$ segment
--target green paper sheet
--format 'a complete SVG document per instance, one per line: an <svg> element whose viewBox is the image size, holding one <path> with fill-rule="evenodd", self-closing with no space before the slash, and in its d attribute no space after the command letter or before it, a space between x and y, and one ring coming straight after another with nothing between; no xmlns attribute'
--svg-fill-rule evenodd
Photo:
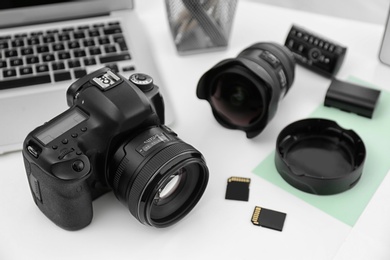
<svg viewBox="0 0 390 260"><path fill-rule="evenodd" d="M354 130L364 141L366 148L366 159L361 178L357 184L350 190L334 195L315 195L303 192L291 186L281 178L274 165L274 151L252 171L257 175L276 185L352 227L356 222L389 170L390 168L390 92L382 90L372 119L366 118L352 113L344 112L335 108L331 108L321 105L308 117L313 118L323 118L335 121L343 128ZM367 85L356 79L352 78L349 81L357 83L361 85Z"/></svg>

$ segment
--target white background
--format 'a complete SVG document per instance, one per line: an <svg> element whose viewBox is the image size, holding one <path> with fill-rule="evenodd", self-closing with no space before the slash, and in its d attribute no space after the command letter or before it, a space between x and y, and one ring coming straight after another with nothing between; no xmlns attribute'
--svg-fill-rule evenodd
<svg viewBox="0 0 390 260"><path fill-rule="evenodd" d="M387 15L390 2L387 0L373 0L369 1L361 0L294 0L252 0L253 2L262 3L294 9L333 16L367 22L383 25Z"/></svg>
<svg viewBox="0 0 390 260"><path fill-rule="evenodd" d="M390 193L390 177L386 178L354 228L348 226L255 175L251 172L273 149L277 134L289 123L305 117L322 103L330 80L297 66L295 81L289 93L281 102L275 117L258 137L248 140L243 132L225 129L215 121L207 102L197 99L195 94L197 82L202 74L222 59L234 57L242 50L255 42L270 41L282 43L292 23L303 25L348 46L348 55L338 76L343 79L353 75L390 91L390 68L379 63L377 56L384 26L331 17L264 5L251 1L240 1L237 11L228 50L224 51L187 56L178 56L170 36L163 1L138 1L136 9L144 23L152 45L151 55L155 58L164 83L169 90L176 113L176 120L172 127L184 141L193 145L205 155L210 172L210 178L207 190L199 203L187 217L172 227L160 229L143 226L116 199L113 194L107 194L94 202L94 218L91 225L80 231L71 232L60 229L48 220L33 203L25 175L21 154L17 152L1 156L0 161L0 203L1 207L0 224L0 259L204 259L390 259L390 207L388 200ZM287 213L284 230L280 232L252 225L250 219L255 205ZM227 179L231 176L251 177L249 202L228 201L224 199Z"/></svg>

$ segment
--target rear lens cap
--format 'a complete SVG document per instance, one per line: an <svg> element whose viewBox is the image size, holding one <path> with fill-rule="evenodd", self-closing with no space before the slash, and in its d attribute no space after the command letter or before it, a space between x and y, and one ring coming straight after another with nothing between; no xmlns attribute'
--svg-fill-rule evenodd
<svg viewBox="0 0 390 260"><path fill-rule="evenodd" d="M275 165L277 170L284 180L294 187L305 192L321 195L325 195L336 194L347 190L351 188L357 183L361 176L366 155L366 151L365 146L362 140L354 131L341 128L336 122L330 120L313 118L297 121L289 125L282 130L277 138L275 158Z"/></svg>

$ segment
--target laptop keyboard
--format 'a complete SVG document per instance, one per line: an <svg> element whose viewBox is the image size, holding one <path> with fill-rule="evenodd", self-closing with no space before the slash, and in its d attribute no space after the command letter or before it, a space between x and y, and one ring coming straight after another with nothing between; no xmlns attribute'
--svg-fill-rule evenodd
<svg viewBox="0 0 390 260"><path fill-rule="evenodd" d="M0 36L0 90L49 83L53 83L68 80L74 80L87 74L88 67L97 66L107 66L116 71L119 71L117 63L122 61L131 60L131 58L125 38L122 33L120 22L108 22L79 26L62 28ZM133 65L127 65L121 68L124 71L131 71L135 69Z"/></svg>

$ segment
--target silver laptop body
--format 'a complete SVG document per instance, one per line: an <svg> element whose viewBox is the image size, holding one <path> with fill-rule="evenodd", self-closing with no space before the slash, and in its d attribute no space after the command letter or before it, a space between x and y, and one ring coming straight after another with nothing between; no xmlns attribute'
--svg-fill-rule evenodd
<svg viewBox="0 0 390 260"><path fill-rule="evenodd" d="M102 24L115 24L119 22L122 29L122 33L126 41L126 52L130 52L125 60L117 60L116 54L120 55L121 49L108 54L114 57L114 63L101 64L98 57L96 64L85 66L86 62L84 57L79 58L81 64L85 69L84 74L89 73L104 66L114 64L118 70L123 76L127 77L136 72L140 72L148 74L154 78L154 82L159 86L165 102L165 124L170 125L173 121L173 113L167 92L165 91L152 57L148 44L148 40L142 25L135 13L132 0L80 0L76 1L58 0L40 0L48 2L55 1L59 3L41 4L35 6L0 9L0 61L6 64L22 62L25 67L16 69L0 68L0 154L21 149L23 140L30 131L46 122L67 109L66 98L66 89L77 79L76 72L72 72L69 79L58 78L59 82L52 82L28 86L29 78L41 73L47 75L41 79L49 77L57 79L57 71L50 71L40 72L40 68L55 66L49 62L41 66L34 64L34 57L24 55L32 36L38 36L41 45L47 41L47 37L43 39L41 33L51 32L57 30L60 34L64 28L93 28ZM51 45L49 36L48 52L36 54L38 60L42 63L44 59L59 55L51 53L55 47ZM16 73L17 83L23 82L23 87L12 87L14 80L8 85L8 74ZM101 43L95 42L96 47L101 49L102 55L113 50ZM11 35L18 37L27 37L23 41L25 46L18 46L18 39L14 39L4 43ZM65 52L69 51L71 58L78 55L65 44ZM65 65L64 71L70 70L72 65L64 61ZM19 1L4 0L3 8L7 7L7 1L14 3ZM32 46L33 51L41 50L43 47ZM10 51L3 47L14 47L15 51ZM82 46L83 39L77 39ZM25 73L29 73L26 77Z"/></svg>
<svg viewBox="0 0 390 260"><path fill-rule="evenodd" d="M390 8L389 11L386 22L385 27L385 31L383 37L382 44L380 50L379 57L380 61L384 63L385 64L390 65Z"/></svg>

